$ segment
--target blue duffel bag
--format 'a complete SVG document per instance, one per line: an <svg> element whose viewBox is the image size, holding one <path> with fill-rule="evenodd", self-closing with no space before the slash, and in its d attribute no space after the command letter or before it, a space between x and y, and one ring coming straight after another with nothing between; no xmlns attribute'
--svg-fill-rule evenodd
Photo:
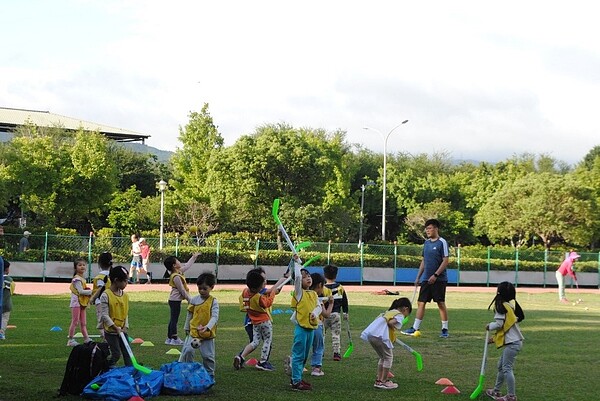
<svg viewBox="0 0 600 401"><path fill-rule="evenodd" d="M202 364L195 362L173 362L161 366L160 371L164 373L164 377L162 393L169 395L182 395L201 394L205 393L208 389L214 385L214 379L208 373Z"/></svg>
<svg viewBox="0 0 600 401"><path fill-rule="evenodd" d="M132 397L137 396L144 398L149 398L160 394L163 383L164 372L152 370L149 374L142 373L131 367L127 366L112 369L94 378L83 390L82 396L86 398L113 401L123 401L128 400Z"/></svg>

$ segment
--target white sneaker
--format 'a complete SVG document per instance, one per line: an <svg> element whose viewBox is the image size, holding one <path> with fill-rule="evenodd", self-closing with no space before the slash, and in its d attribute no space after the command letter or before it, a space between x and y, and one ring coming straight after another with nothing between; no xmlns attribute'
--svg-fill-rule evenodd
<svg viewBox="0 0 600 401"><path fill-rule="evenodd" d="M177 346L185 344L184 343L184 341L179 338L175 338L177 339L171 339L171 343L169 344L173 345L177 345Z"/></svg>
<svg viewBox="0 0 600 401"><path fill-rule="evenodd" d="M167 338L164 343L166 345L172 345L172 341L174 341L170 338Z"/></svg>
<svg viewBox="0 0 600 401"><path fill-rule="evenodd" d="M311 376L324 376L324 373L321 368L316 367L312 369Z"/></svg>
<svg viewBox="0 0 600 401"><path fill-rule="evenodd" d="M68 340L66 345L72 347L74 347L80 344L74 339L70 339Z"/></svg>

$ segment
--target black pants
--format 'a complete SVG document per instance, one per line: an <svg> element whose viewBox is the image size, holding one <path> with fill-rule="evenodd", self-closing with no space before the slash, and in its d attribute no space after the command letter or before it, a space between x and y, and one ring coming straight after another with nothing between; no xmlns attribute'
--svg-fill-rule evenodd
<svg viewBox="0 0 600 401"><path fill-rule="evenodd" d="M168 326L168 337L173 339L177 338L178 331L177 327L181 309L181 305L182 301L177 301L169 300L168 302L170 309L170 320Z"/></svg>

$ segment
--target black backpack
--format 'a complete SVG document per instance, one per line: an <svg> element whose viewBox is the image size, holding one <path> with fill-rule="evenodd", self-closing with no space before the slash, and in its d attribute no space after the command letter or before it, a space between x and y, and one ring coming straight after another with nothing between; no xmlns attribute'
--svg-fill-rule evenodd
<svg viewBox="0 0 600 401"><path fill-rule="evenodd" d="M64 376L59 392L60 396L69 394L76 395L80 395L86 385L90 383L92 379L102 373L107 371L109 367L108 362L109 348L107 343L98 343L92 341L75 346L72 350L68 359Z"/></svg>

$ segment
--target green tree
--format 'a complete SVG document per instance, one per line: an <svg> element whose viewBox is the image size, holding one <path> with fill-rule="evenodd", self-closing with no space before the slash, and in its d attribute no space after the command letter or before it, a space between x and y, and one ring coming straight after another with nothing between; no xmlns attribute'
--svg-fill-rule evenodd
<svg viewBox="0 0 600 401"><path fill-rule="evenodd" d="M179 139L182 145L174 154L172 160L174 178L170 183L176 190L173 196L180 199L203 201L206 196L207 175L211 158L221 151L224 141L213 121L212 117L209 113L209 105L205 103L200 112L190 112L188 122L184 128L179 128Z"/></svg>
<svg viewBox="0 0 600 401"><path fill-rule="evenodd" d="M172 177L171 164L159 162L155 155L138 153L124 147L117 143L112 143L110 146L113 162L118 168L118 187L122 192L134 185L140 192L142 197L156 196L157 184L162 178L166 181L170 181Z"/></svg>
<svg viewBox="0 0 600 401"><path fill-rule="evenodd" d="M546 173L530 173L512 182L508 182L490 198L488 202L478 211L475 220L476 229L485 234L493 241L510 240L514 246L520 246L527 242L533 234L539 236L548 248L554 243L563 241L584 246L592 241L598 224L594 217L598 210L593 191L580 185L571 175L562 175Z"/></svg>
<svg viewBox="0 0 600 401"><path fill-rule="evenodd" d="M31 123L19 129L10 143L6 156L9 162L7 171L13 186L14 196L18 198L22 209L26 214L35 216L37 223L66 227L77 227L83 232L87 232L91 222L100 216L116 185L116 169L110 161L107 140L99 133L80 131L74 133L68 132L60 127L46 128L41 129Z"/></svg>
<svg viewBox="0 0 600 401"><path fill-rule="evenodd" d="M108 205L110 211L107 219L110 226L119 232L124 235L136 233L140 231L142 223L139 206L142 200L141 193L134 185L123 192L115 192Z"/></svg>
<svg viewBox="0 0 600 401"><path fill-rule="evenodd" d="M283 199L282 213L311 205L319 210L321 221L318 231L331 238L343 238L348 235L350 222L353 221L352 210L355 205L348 197L349 189L348 161L345 157L348 151L343 132L329 133L323 130L297 129L285 124L260 126L254 134L243 136L232 146L211 159L208 188L210 192L211 205L217 212L225 230L235 229L256 232L264 230L274 231L275 227L271 215L272 200L278 197ZM301 234L298 228L289 228L301 235L308 235L305 229ZM334 227L327 222L335 222L341 225ZM333 217L346 217L341 222ZM297 224L290 220L289 225Z"/></svg>

